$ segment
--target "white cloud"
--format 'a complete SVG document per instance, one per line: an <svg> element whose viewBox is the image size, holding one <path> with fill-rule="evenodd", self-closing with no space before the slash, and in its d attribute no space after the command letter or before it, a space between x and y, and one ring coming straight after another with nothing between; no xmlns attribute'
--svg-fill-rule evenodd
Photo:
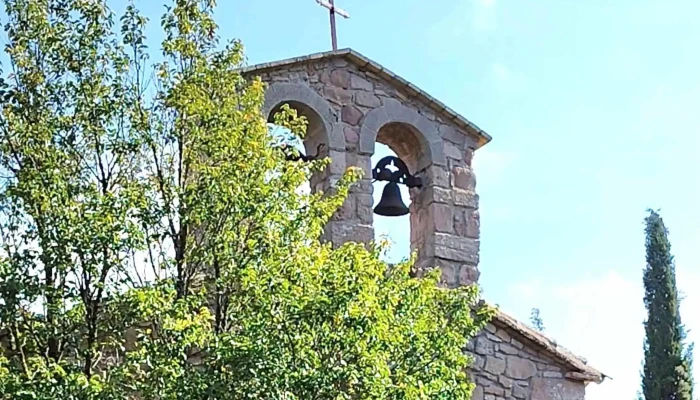
<svg viewBox="0 0 700 400"><path fill-rule="evenodd" d="M566 285L544 284L538 281L513 285L509 291L514 299L525 304L539 304L548 335L575 353L587 359L589 364L613 378L598 385L592 384L587 387L587 400L633 399L640 386L640 374L643 356L642 347L644 337L643 322L645 318L645 310L642 302L643 290L641 279L630 280L614 270L601 277L582 280ZM695 310L700 309L700 296L695 289L700 287L700 275L691 272L690 268L678 269L679 288L685 295L681 311L684 322L689 331L689 340L698 342L700 337L694 329L700 329L700 315ZM695 376L700 376L700 370L696 362ZM521 319L528 310L522 309L519 313Z"/></svg>

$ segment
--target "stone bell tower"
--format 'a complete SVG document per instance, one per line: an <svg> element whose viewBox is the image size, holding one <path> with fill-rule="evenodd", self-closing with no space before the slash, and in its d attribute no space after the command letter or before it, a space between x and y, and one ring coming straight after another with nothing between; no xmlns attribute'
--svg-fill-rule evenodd
<svg viewBox="0 0 700 400"><path fill-rule="evenodd" d="M374 240L372 181L374 165L369 164L377 141L392 149L414 179L409 179L410 197L411 249L418 251L417 272L434 267L441 267L443 284L449 288L478 282L480 223L475 179L471 163L474 152L492 139L473 124L413 85L374 62L351 50L340 50L249 67L242 72L249 76L260 76L268 85L264 110L271 118L281 105L288 104L309 120L305 144L307 154L315 154L321 142L332 161L326 170L312 177L311 191L324 191L333 186L349 166L360 166L364 172L364 179L356 185L345 203L328 224L323 238L338 246L349 241L368 242ZM545 336L498 310L491 323L475 337L466 350L475 359L469 373L476 385L472 400L584 400L586 385L591 382L601 383L605 376Z"/></svg>
<svg viewBox="0 0 700 400"><path fill-rule="evenodd" d="M288 104L308 119L309 123L305 144L308 154L315 154L319 144L324 143L325 155L333 160L325 171L312 178L311 191L328 190L342 175L348 166L359 166L364 172L364 178L353 189L347 201L328 224L323 238L338 246L348 241L367 242L374 240L372 168L370 157L375 153L375 142L389 146L405 164L411 174L420 179L420 186L410 189L411 249L418 252L417 269L441 267L445 285L452 287L476 282L478 277L480 223L474 173L471 164L473 152L490 141L490 136L437 100L388 70L354 51L346 49L247 67L243 72L245 76L260 76L268 85L264 110L271 117L284 104Z"/></svg>

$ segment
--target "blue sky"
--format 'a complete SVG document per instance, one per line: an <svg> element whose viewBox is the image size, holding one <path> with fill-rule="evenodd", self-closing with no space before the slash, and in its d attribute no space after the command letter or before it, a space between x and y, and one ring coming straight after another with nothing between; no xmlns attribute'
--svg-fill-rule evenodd
<svg viewBox="0 0 700 400"><path fill-rule="evenodd" d="M639 387L644 315L641 278L644 261L643 219L647 208L659 208L671 232L680 288L685 296L682 311L692 339L700 342L700 294L700 226L699 156L700 142L700 23L700 3L696 0L635 0L541 1L474 0L394 1L338 0L338 5L352 13L352 19L338 21L339 47L352 47L432 94L491 134L495 140L477 152L475 159L482 218L481 282L487 299L520 319L527 320L532 307L540 307L547 333L614 379L588 389L589 400L632 399ZM328 13L312 0L245 1L221 0L216 14L222 38L242 38L251 64L329 50ZM390 227L385 221L377 221L377 231L388 232L395 244L392 258L408 254L407 218ZM140 1L139 6L151 19L151 39L157 41L162 0ZM112 0L116 9L123 7L125 0ZM699 362L694 375L700 379Z"/></svg>

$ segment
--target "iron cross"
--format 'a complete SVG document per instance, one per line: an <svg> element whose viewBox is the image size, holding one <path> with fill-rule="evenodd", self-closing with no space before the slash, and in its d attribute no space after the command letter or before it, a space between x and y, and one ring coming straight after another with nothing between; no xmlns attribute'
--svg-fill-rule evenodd
<svg viewBox="0 0 700 400"><path fill-rule="evenodd" d="M332 46L334 51L338 50L337 49L337 41L336 28L335 13L347 19L351 17L348 12L334 6L334 0L316 0L318 4L330 10L330 18L331 32Z"/></svg>

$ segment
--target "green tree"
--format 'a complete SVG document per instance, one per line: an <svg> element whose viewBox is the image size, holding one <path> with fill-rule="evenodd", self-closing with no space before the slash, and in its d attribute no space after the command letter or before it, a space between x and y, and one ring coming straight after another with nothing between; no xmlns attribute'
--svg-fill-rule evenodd
<svg viewBox="0 0 700 400"><path fill-rule="evenodd" d="M691 374L692 354L692 346L684 346L685 334L679 310L680 300L676 284L675 267L667 230L661 217L657 212L650 210L646 221L646 267L643 278L645 289L644 301L648 316L645 323L646 337L644 348L644 363L642 381L643 396L647 400L692 400L693 383Z"/></svg>
<svg viewBox="0 0 700 400"><path fill-rule="evenodd" d="M540 312L539 308L533 308L531 311L530 322L533 328L538 331L543 333L545 329L543 321L540 315Z"/></svg>
<svg viewBox="0 0 700 400"><path fill-rule="evenodd" d="M327 221L342 203L361 172L352 168L329 193L303 194L296 189L329 161L288 162L285 146L278 146L261 112L265 87L260 80L245 81L238 72L245 58L239 41L220 43L213 17L214 0L175 0L160 19L164 34L161 62L150 65L145 29L148 22L131 3L117 21L104 0L5 0L8 64L0 85L0 399L249 399L253 398L308 399L384 398L389 399L468 399L472 388L464 371L470 361L462 351L492 313L478 304L477 287L448 290L439 288L437 270L422 279L410 278L411 262L389 267L379 259L383 246L350 244L335 250L318 239ZM286 106L275 121L301 139L307 122Z"/></svg>

